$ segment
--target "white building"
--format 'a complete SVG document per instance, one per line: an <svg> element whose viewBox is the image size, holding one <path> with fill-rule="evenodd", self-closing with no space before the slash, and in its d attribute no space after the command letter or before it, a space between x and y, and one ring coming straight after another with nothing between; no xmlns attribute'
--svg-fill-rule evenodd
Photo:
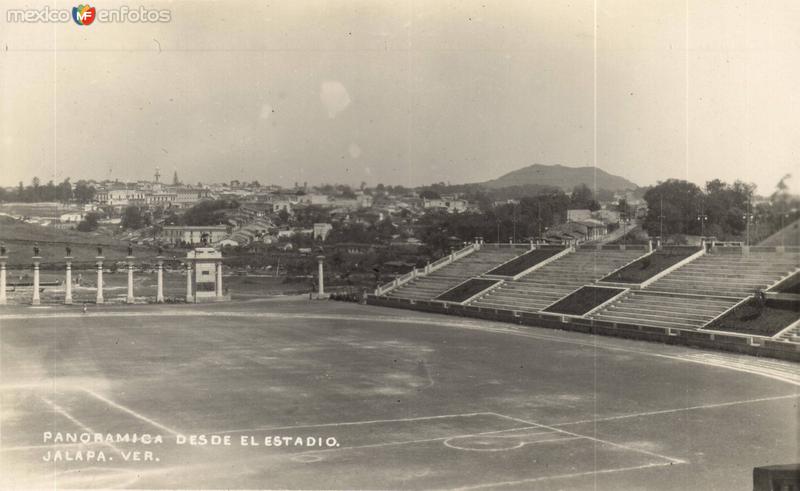
<svg viewBox="0 0 800 491"><path fill-rule="evenodd" d="M314 240L321 239L323 242L327 237L333 227L330 223L315 223L313 226L313 236Z"/></svg>
<svg viewBox="0 0 800 491"><path fill-rule="evenodd" d="M427 210L436 210L434 209L444 210L450 213L460 213L465 211L469 208L469 204L467 200L462 199L452 196L442 196L441 198L435 199L431 199L423 198L423 208Z"/></svg>
<svg viewBox="0 0 800 491"><path fill-rule="evenodd" d="M180 243L189 244L202 244L204 238L208 244L214 244L225 238L228 234L228 227L224 225L218 225L214 226L164 226L159 236L162 241L175 245Z"/></svg>
<svg viewBox="0 0 800 491"><path fill-rule="evenodd" d="M575 221L575 222L579 221L590 220L592 217L592 212L587 209L572 209L567 211L567 221Z"/></svg>
<svg viewBox="0 0 800 491"><path fill-rule="evenodd" d="M59 221L62 223L78 223L82 221L84 217L84 212L70 212L59 215Z"/></svg>

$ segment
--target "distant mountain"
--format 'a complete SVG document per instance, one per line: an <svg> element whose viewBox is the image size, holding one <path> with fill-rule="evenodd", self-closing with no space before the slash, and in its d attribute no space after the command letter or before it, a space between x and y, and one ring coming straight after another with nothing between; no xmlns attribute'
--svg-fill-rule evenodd
<svg viewBox="0 0 800 491"><path fill-rule="evenodd" d="M638 186L632 182L622 177L610 174L598 168L590 167L568 167L560 165L548 165L534 164L506 174L496 179L483 183L487 188L499 188L532 184L557 187L570 192L576 185L585 184L591 188L595 188L595 181L597 189L605 189L610 191L635 190Z"/></svg>

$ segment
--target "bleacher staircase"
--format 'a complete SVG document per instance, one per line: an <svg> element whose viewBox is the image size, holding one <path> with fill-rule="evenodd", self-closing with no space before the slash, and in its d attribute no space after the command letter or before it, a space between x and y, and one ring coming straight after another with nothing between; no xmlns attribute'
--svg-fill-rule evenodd
<svg viewBox="0 0 800 491"><path fill-rule="evenodd" d="M394 298L429 300L450 289L470 278L482 275L495 267L528 251L528 247L507 245L485 245L476 251L455 260L451 263L426 275L417 277L389 291L386 296Z"/></svg>
<svg viewBox="0 0 800 491"><path fill-rule="evenodd" d="M645 254L645 249L630 249L622 250L618 247L603 249L591 248L580 248L514 281L509 281L469 304L474 306L506 309L520 311L537 312L584 285L589 284Z"/></svg>
<svg viewBox="0 0 800 491"><path fill-rule="evenodd" d="M646 289L628 292L618 300L591 314L590 318L606 321L625 323L636 323L660 327L691 329L700 328L758 290L764 290L797 271L800 266L797 253L754 252L744 253L741 248L717 248L668 274L649 285Z"/></svg>

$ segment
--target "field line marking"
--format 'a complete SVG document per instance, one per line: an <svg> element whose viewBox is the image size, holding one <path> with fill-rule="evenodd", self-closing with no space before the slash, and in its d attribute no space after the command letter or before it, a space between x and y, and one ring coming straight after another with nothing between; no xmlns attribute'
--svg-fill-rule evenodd
<svg viewBox="0 0 800 491"><path fill-rule="evenodd" d="M788 399L792 399L800 397L800 393L794 394L753 399L720 403L692 406L684 408L676 408L643 412L637 413L633 413L594 419L589 419L563 423L557 423L549 426L558 427L581 424L610 421L640 417L673 413L696 410L709 409L763 402Z"/></svg>
<svg viewBox="0 0 800 491"><path fill-rule="evenodd" d="M551 426L533 422L518 418L497 413L491 413L498 416L525 424L534 425L547 429L583 438L600 443L613 446L627 450L644 454L666 460L676 464L688 462L684 460L641 449L636 448L586 435L572 432Z"/></svg>
<svg viewBox="0 0 800 491"><path fill-rule="evenodd" d="M511 481L489 483L453 488L457 490L467 490L505 486L511 486L523 484L561 479L566 479L578 477L598 475L638 470L652 468L670 466L674 464L669 462L667 463L654 463L637 466L618 468L606 469L600 470L558 475L548 476Z"/></svg>
<svg viewBox="0 0 800 491"><path fill-rule="evenodd" d="M565 437L529 442L518 442L518 444L509 448L473 448L461 447L448 443L452 440L459 439L463 437L455 437L449 438L443 441L443 444L449 448L464 451L489 452L498 452L515 450L527 446L531 446L546 443L551 443L571 441L582 439L584 438L579 436L574 437L564 436Z"/></svg>
<svg viewBox="0 0 800 491"><path fill-rule="evenodd" d="M110 406L127 413L141 420L176 436L181 433L161 424L133 410L115 402L93 391L93 390L84 388L83 391Z"/></svg>
<svg viewBox="0 0 800 491"><path fill-rule="evenodd" d="M386 419L343 422L300 425L276 427L259 427L244 429L238 429L209 432L206 434L218 434L237 433L255 431L288 430L294 429L315 428L360 425L399 422L410 422L440 419L444 419L493 415L493 413L483 412L474 412L472 413L465 413L427 416L408 418Z"/></svg>
<svg viewBox="0 0 800 491"><path fill-rule="evenodd" d="M444 441L461 438L468 438L489 435L493 435L504 432L528 430L533 429L538 429L538 426L525 426L514 428L474 433L413 440L389 442L353 446L347 447L331 448L315 450L309 450L295 453L290 455L293 457L300 455L305 455L319 453L324 453L340 451L347 451L368 448L378 448L392 446L396 446L419 443L426 443L438 441ZM557 433L554 431L549 431L536 434Z"/></svg>
<svg viewBox="0 0 800 491"><path fill-rule="evenodd" d="M96 432L79 420L73 416L63 408L59 405L45 397L41 396L40 397L44 402L52 407L54 411L55 411L62 415L80 427L84 432L92 434L96 433ZM122 452L116 446L109 442L104 442L101 443L106 445L122 455Z"/></svg>
<svg viewBox="0 0 800 491"><path fill-rule="evenodd" d="M92 442L88 443L77 442L75 443L54 443L49 445L45 444L41 445L27 445L11 447L4 447L0 448L0 452L24 451L28 450L45 449L59 447L89 446L96 443Z"/></svg>

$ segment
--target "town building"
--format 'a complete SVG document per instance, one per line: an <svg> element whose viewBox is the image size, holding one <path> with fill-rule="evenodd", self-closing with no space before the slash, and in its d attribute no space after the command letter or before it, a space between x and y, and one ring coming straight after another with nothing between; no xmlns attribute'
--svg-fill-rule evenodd
<svg viewBox="0 0 800 491"><path fill-rule="evenodd" d="M571 209L567 211L567 221L575 221L588 220L592 218L592 212L588 209Z"/></svg>
<svg viewBox="0 0 800 491"><path fill-rule="evenodd" d="M228 233L228 227L224 225L218 225L214 226L166 226L162 228L159 237L162 241L173 245L182 244L198 245L204 243L209 244L213 244L217 243L226 237Z"/></svg>
<svg viewBox="0 0 800 491"><path fill-rule="evenodd" d="M328 235L333 228L332 224L328 223L315 223L313 226L313 236L314 240L321 239L319 240L325 241Z"/></svg>
<svg viewBox="0 0 800 491"><path fill-rule="evenodd" d="M443 210L449 213L459 213L467 211L469 209L469 205L468 201L454 196L443 195L442 197L433 199L423 198L423 209L428 210Z"/></svg>

